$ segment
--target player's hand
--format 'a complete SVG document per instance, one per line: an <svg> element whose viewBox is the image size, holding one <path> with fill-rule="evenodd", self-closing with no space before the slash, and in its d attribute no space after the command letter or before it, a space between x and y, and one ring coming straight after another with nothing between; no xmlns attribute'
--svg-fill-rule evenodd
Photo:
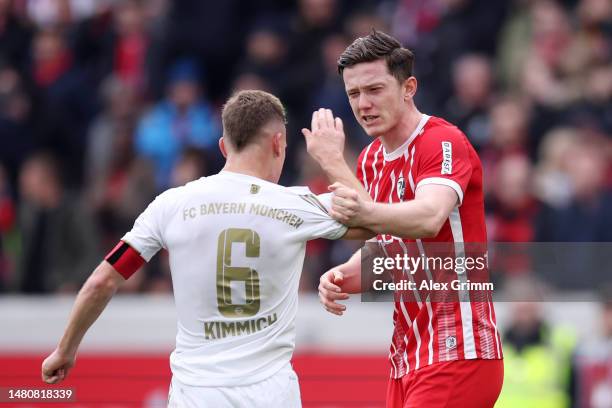
<svg viewBox="0 0 612 408"><path fill-rule="evenodd" d="M341 316L346 309L346 306L336 302L339 300L345 300L349 298L348 294L342 292L341 286L343 282L344 276L339 267L335 267L324 273L320 278L320 282L318 288L320 301L326 310L331 313Z"/></svg>
<svg viewBox="0 0 612 408"><path fill-rule="evenodd" d="M329 186L329 190L333 192L332 203L332 207L329 213L336 220L341 223L351 227L356 226L365 227L368 225L373 203L363 200L355 190L337 182Z"/></svg>
<svg viewBox="0 0 612 408"><path fill-rule="evenodd" d="M343 160L343 156L345 137L342 120L338 117L334 118L333 114L331 110L322 108L313 112L311 125L311 129L303 128L302 132L305 138L307 151L320 165L327 162L337 160Z"/></svg>
<svg viewBox="0 0 612 408"><path fill-rule="evenodd" d="M64 380L75 363L75 357L64 355L56 349L54 352L45 359L42 365L42 378L44 382L51 384L59 383Z"/></svg>

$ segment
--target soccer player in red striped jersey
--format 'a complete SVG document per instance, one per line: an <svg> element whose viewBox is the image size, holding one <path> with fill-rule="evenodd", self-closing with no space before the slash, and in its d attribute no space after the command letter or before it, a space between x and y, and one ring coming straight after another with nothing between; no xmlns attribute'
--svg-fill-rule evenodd
<svg viewBox="0 0 612 408"><path fill-rule="evenodd" d="M319 163L334 183L331 188L335 191L333 217L350 225L362 225L377 233L380 247L396 243L405 248L413 243L425 257L429 243L447 245L457 257L464 256L465 244L486 242L481 162L466 136L456 127L442 119L420 113L413 101L418 82L412 74L413 54L390 35L373 30L370 35L355 40L339 58L338 65L353 112L360 125L374 140L359 155L356 179L342 156L345 137L341 120L326 108L314 112L311 129L303 129L308 151ZM434 302L429 299L396 300L393 314L394 330L389 355L391 374L387 392L387 408L493 407L501 390L503 379L502 349L490 295L469 298L470 292L459 301ZM330 270L321 277L319 292L321 302L328 311L341 315L346 307L337 301L346 299L349 293L361 293L361 255L358 251L349 261Z"/></svg>

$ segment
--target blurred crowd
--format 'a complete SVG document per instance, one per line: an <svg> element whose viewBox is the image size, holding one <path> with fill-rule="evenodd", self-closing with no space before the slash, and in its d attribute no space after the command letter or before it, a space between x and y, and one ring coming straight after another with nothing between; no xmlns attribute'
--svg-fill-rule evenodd
<svg viewBox="0 0 612 408"><path fill-rule="evenodd" d="M224 163L216 144L221 135L220 110L224 100L236 90L259 88L280 96L288 111L288 157L281 184L309 186L314 192L326 192L327 180L306 153L299 129L309 124L313 108L328 107L344 120L348 143L346 155L352 161L369 140L353 118L335 61L353 38L367 34L374 27L393 34L416 53L417 105L424 113L441 116L462 128L479 152L485 168L487 228L491 241L612 241L612 47L612 3L608 0L267 0L251 1L229 0L0 0L0 290L27 293L73 292L151 200L163 190L218 171ZM354 244L317 241L310 243L303 281L303 290L314 290L319 275L329 266L345 260L355 249ZM164 253L127 283L125 291L164 292L172 289Z"/></svg>

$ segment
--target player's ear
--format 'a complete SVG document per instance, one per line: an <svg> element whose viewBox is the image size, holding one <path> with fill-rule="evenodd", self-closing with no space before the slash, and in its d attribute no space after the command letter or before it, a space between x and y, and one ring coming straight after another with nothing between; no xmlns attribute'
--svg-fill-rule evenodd
<svg viewBox="0 0 612 408"><path fill-rule="evenodd" d="M222 154L224 158L227 158L227 153L224 141L224 137L221 137L219 140L219 147Z"/></svg>
<svg viewBox="0 0 612 408"><path fill-rule="evenodd" d="M283 143L282 136L282 132L278 132L272 135L272 146L274 157L276 157L280 156L284 148Z"/></svg>
<svg viewBox="0 0 612 408"><path fill-rule="evenodd" d="M411 76L405 80L403 84L402 88L404 95L404 100L406 101L413 98L416 93L418 87L416 78L413 76Z"/></svg>

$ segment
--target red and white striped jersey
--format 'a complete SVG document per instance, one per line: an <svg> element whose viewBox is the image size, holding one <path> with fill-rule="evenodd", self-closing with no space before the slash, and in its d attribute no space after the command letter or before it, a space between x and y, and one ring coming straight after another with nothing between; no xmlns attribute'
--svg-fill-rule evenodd
<svg viewBox="0 0 612 408"><path fill-rule="evenodd" d="M358 162L357 177L376 202L393 203L414 199L416 188L428 184L447 185L457 192L459 202L435 238L415 240L401 239L386 235L378 235L378 242L383 248L395 242L406 251L408 246L416 248L426 257L427 245L447 243L457 257L464 248L465 243L479 243L486 246L482 166L477 154L464 134L456 127L440 118L424 115L409 139L393 152L386 152L380 139L376 139L361 152ZM400 378L410 371L437 362L470 359L502 359L501 343L491 298L489 294L482 298L451 302L433 302L421 299L410 301L396 301L393 315L394 331L389 354L392 378Z"/></svg>

